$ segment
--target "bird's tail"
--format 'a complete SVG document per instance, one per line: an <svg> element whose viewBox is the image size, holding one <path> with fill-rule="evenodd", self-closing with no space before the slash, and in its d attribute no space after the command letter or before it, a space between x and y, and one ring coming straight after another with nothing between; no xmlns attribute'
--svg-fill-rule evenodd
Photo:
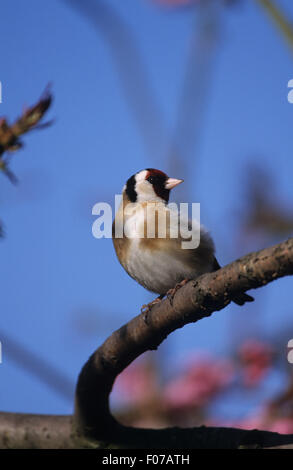
<svg viewBox="0 0 293 470"><path fill-rule="evenodd" d="M238 294L232 298L232 301L238 305L242 306L243 305L247 302L251 302L254 301L254 298L251 296L245 293L240 293Z"/></svg>

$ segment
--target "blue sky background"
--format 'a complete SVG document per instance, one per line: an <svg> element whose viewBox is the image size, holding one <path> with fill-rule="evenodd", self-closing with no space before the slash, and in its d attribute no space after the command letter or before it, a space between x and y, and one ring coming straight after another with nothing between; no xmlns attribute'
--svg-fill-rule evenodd
<svg viewBox="0 0 293 470"><path fill-rule="evenodd" d="M127 178L138 170L150 166L168 170L167 153L175 122L194 19L198 14L197 8L163 8L148 0L107 0L131 28L161 110L166 132L159 133L152 154L146 148L135 120L124 97L113 58L103 36L85 17L62 1L12 0L2 3L0 39L1 49L0 74L3 90L3 101L0 105L0 115L13 119L19 115L23 105L34 105L48 82L52 82L54 102L48 116L56 122L48 129L25 136L25 148L13 156L12 167L20 182L16 188L1 174L0 210L7 237L0 242L1 262L0 330L21 343L65 374L74 385L79 371L90 354L110 333L139 312L141 305L154 297L127 276L116 259L111 240L95 240L92 235L92 206L99 201L114 202L114 193L119 193ZM292 130L293 108L287 101L287 83L293 76L293 58L287 45L256 2L241 2L220 12L220 33L214 53L199 142L195 155L184 162L192 202L201 202L201 219L214 236L219 262L224 264L248 251L264 247L237 243L242 212L245 208L245 184L243 176L250 161L272 170L275 180L271 191L292 207L293 185ZM293 279L285 278L255 292L256 303L240 308L233 305L194 325L189 325L171 335L161 348L161 360L173 369L190 350L204 349L216 354L227 354L238 339L250 334L271 337L279 329L288 329L288 339L293 337L292 307L289 293ZM4 334L2 345L3 362L0 366L0 410L7 411L54 413L71 413L72 402L61 397L12 361L6 351ZM281 2L293 20L293 4L288 0ZM171 176L181 178L180 172Z"/></svg>

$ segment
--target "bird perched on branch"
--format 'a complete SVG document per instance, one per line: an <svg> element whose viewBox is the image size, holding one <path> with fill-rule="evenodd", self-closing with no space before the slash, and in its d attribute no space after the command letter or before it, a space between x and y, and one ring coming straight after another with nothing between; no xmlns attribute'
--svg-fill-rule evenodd
<svg viewBox="0 0 293 470"><path fill-rule="evenodd" d="M195 221L187 220L186 226L189 231L185 238L179 230L180 219L172 216L177 215L168 205L170 191L184 180L170 178L160 170L152 169L147 169L138 172L128 179L123 189L122 200L113 223L113 243L119 261L129 275L149 291L159 294L157 298L142 309L148 310L166 295L172 300L176 291L189 280L194 279L203 274L219 270L220 266L214 254L214 244L208 232ZM240 305L255 300L246 293L239 293L232 299L236 304ZM198 243L191 248L184 246L184 242L191 241L193 237L198 239Z"/></svg>

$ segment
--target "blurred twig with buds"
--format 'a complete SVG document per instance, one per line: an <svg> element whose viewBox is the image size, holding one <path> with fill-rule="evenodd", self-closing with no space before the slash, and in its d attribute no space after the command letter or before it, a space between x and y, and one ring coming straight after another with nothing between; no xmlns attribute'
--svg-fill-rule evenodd
<svg viewBox="0 0 293 470"><path fill-rule="evenodd" d="M270 0L257 0L258 3L264 8L271 18L284 37L287 41L292 51L293 51L293 24L287 19L285 14L280 7L281 6L276 5L274 1Z"/></svg>
<svg viewBox="0 0 293 470"><path fill-rule="evenodd" d="M23 147L23 143L20 136L32 130L41 129L49 126L53 122L51 121L39 124L40 122L52 103L52 95L50 91L50 86L48 85L41 96L38 102L34 105L24 110L22 115L11 125L9 125L5 117L0 118L0 171L4 173L12 183L17 184L17 178L11 170L9 166L11 155L11 153ZM0 222L0 237L3 237L3 229Z"/></svg>
<svg viewBox="0 0 293 470"><path fill-rule="evenodd" d="M15 176L9 168L9 155L8 154L19 149L23 147L23 143L20 136L32 130L39 129L49 126L52 122L51 121L41 124L39 124L44 115L50 106L52 101L52 96L48 87L47 87L38 102L33 106L25 110L21 116L10 126L5 118L0 118L0 170L9 178L12 183L18 182Z"/></svg>

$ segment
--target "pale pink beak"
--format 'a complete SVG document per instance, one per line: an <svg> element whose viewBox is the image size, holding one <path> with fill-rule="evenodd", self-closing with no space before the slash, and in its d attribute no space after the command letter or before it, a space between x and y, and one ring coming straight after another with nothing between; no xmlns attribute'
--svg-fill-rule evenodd
<svg viewBox="0 0 293 470"><path fill-rule="evenodd" d="M170 190L172 189L183 182L184 180L181 179L169 178L166 180L165 187L166 189Z"/></svg>

